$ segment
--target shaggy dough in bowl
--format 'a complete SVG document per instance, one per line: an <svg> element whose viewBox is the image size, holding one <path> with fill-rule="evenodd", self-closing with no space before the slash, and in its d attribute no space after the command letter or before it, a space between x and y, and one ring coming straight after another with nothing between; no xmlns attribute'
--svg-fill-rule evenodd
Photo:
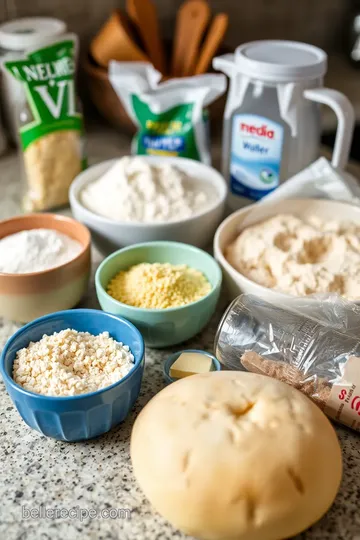
<svg viewBox="0 0 360 540"><path fill-rule="evenodd" d="M265 376L241 372L214 372L192 376L169 385L152 399L138 416L133 429L131 441L131 456L135 475L145 494L156 509L176 527L193 536L208 540L278 540L292 537L316 522L327 510L335 498L341 478L342 465L340 447L334 430L320 409L298 391L285 384Z"/></svg>
<svg viewBox="0 0 360 540"><path fill-rule="evenodd" d="M287 214L280 214L243 230L235 240L225 249L225 256L229 263L239 272L256 283L281 292L297 296L324 293L336 293L350 300L360 300L360 225L336 221L323 221L314 216L303 219Z"/></svg>

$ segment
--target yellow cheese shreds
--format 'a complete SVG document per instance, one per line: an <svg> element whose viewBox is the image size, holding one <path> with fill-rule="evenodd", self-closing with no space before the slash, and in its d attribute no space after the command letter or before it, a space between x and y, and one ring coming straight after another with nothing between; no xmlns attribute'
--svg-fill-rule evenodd
<svg viewBox="0 0 360 540"><path fill-rule="evenodd" d="M172 265L168 263L142 263L131 267L127 270L119 272L109 283L107 291L113 298L121 302L135 307L153 309L163 309L181 306L197 301L209 293L212 287L204 275L199 271L184 265Z"/></svg>

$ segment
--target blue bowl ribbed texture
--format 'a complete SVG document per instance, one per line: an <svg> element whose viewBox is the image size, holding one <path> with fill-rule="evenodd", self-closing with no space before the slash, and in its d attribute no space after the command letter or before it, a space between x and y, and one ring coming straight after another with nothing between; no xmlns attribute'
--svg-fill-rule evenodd
<svg viewBox="0 0 360 540"><path fill-rule="evenodd" d="M86 309L78 309L58 312L39 318L18 330L8 341L1 355L0 370L8 393L26 424L47 436L66 441L76 441L94 438L106 432L123 421L133 406L139 394L145 362L144 343L140 332L127 320L101 311ZM15 383L12 377L12 367L17 351L26 346L32 341L39 341L45 333L49 335L68 328L89 332L95 335L105 331L109 332L112 338L129 346L135 359L134 368L121 380L108 387L91 393L68 397L57 397L45 396L27 391Z"/></svg>

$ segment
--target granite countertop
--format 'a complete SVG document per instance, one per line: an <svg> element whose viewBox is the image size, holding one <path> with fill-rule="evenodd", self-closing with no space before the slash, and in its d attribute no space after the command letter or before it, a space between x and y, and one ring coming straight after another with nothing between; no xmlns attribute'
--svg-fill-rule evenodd
<svg viewBox="0 0 360 540"><path fill-rule="evenodd" d="M98 439L79 443L65 443L46 438L26 426L15 409L1 381L0 386L0 501L0 537L9 540L59 540L108 539L131 540L167 540L186 537L174 529L152 510L134 479L129 454L129 437L134 419L146 402L164 386L162 375L162 363L171 350L148 350L146 352L146 367L140 397L133 411L124 423ZM360 540L360 438L356 433L337 427L337 431L342 445L344 464L344 476L340 491L332 508L322 520L297 538L309 540ZM19 213L19 168L16 155L12 153L0 159L0 219ZM129 147L128 138L109 131L98 130L90 136L88 150L91 163L126 153ZM186 346L211 351L215 332L222 311L221 305L208 327ZM36 514L41 506L44 511L64 509L71 512L69 518L28 517L30 509ZM17 327L14 323L0 320L0 349ZM102 511L111 509L123 510L116 519L86 517L86 510ZM98 308L92 278L87 296L82 303L83 307ZM93 271L101 260L100 254L93 250ZM215 149L215 162L219 156L219 149Z"/></svg>

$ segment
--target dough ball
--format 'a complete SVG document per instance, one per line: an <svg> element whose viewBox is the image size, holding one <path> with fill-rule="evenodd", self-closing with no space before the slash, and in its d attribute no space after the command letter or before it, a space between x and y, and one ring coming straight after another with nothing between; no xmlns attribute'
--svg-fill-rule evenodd
<svg viewBox="0 0 360 540"><path fill-rule="evenodd" d="M135 475L143 491L157 511L183 532L205 540L280 540L296 535L318 520L332 504L340 484L342 469L341 451L335 431L320 409L298 391L283 383L261 375L238 372L212 372L183 379L166 387L150 401L137 418L131 436L131 456Z"/></svg>

